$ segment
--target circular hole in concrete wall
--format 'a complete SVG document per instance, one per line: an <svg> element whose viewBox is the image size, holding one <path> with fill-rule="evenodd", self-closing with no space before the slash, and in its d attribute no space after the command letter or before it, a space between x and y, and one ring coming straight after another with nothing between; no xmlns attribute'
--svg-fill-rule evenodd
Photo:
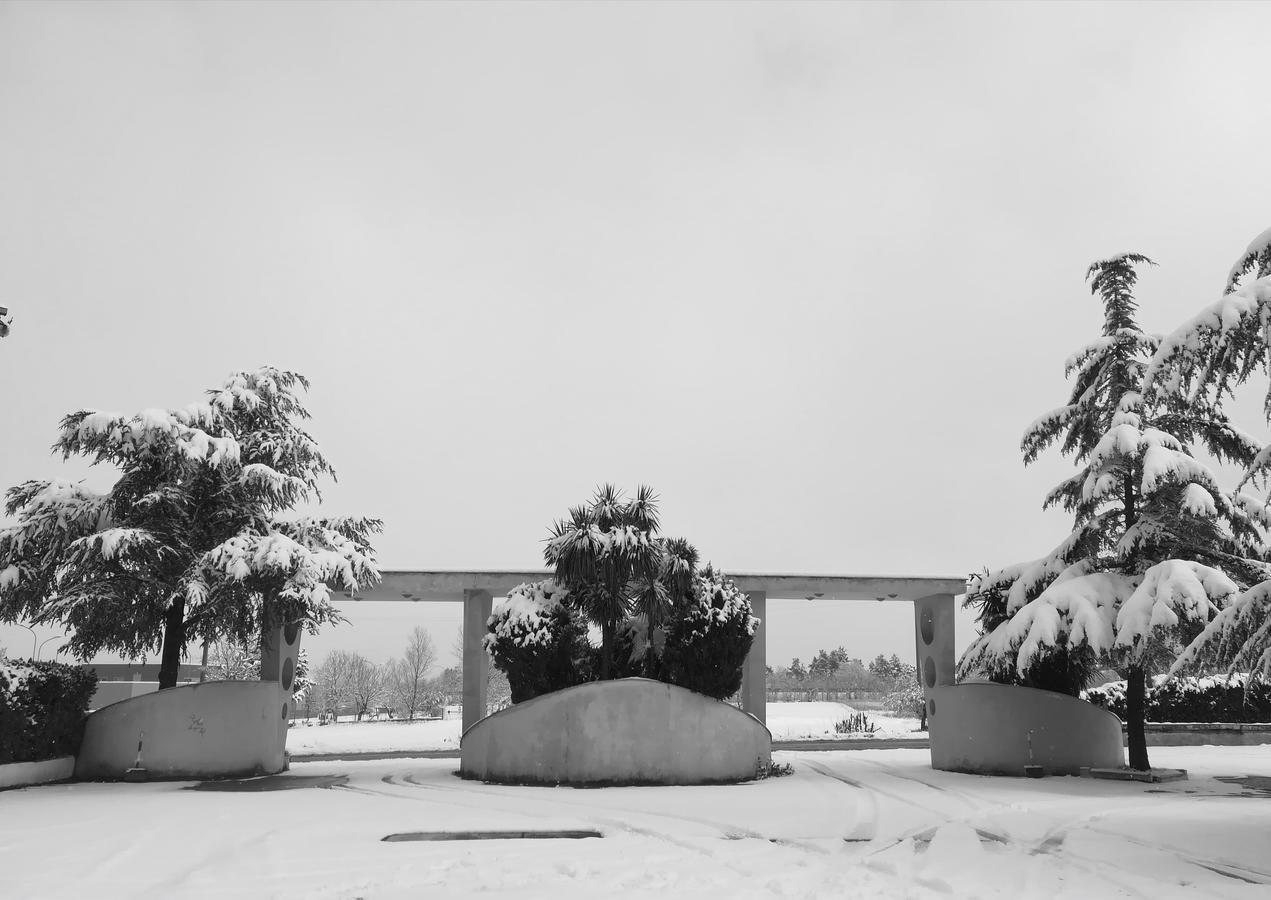
<svg viewBox="0 0 1271 900"><path fill-rule="evenodd" d="M294 676L294 662L292 658L288 657L285 662L282 674L282 687L285 691L291 689Z"/></svg>
<svg viewBox="0 0 1271 900"><path fill-rule="evenodd" d="M934 638L934 615L932 610L928 608L923 610L920 617L920 633L923 643L927 645L931 644Z"/></svg>
<svg viewBox="0 0 1271 900"><path fill-rule="evenodd" d="M294 645L297 639L300 627L298 623L293 622L285 626L283 635L285 643L289 646Z"/></svg>
<svg viewBox="0 0 1271 900"><path fill-rule="evenodd" d="M934 699L929 699L927 702L927 714L928 718L934 717L935 711L935 706Z"/></svg>
<svg viewBox="0 0 1271 900"><path fill-rule="evenodd" d="M286 720L288 716L288 707L287 703L283 703L281 710L281 719Z"/></svg>
<svg viewBox="0 0 1271 900"><path fill-rule="evenodd" d="M924 660L923 667L923 678L925 683L928 688L934 687L936 683L936 666L933 658L929 656Z"/></svg>

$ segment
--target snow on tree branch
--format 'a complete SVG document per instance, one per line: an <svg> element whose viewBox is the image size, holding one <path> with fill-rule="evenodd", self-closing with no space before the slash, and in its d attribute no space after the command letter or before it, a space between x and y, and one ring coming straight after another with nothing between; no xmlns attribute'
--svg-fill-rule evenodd
<svg viewBox="0 0 1271 900"><path fill-rule="evenodd" d="M1220 298L1166 337L1149 364L1144 377L1144 390L1171 394L1183 392L1199 397L1211 391L1218 395L1229 393L1232 386L1242 382L1257 369L1264 366L1271 339L1271 275L1266 275ZM1263 407L1271 412L1271 390Z"/></svg>
<svg viewBox="0 0 1271 900"><path fill-rule="evenodd" d="M1248 672L1251 677L1271 682L1271 580L1267 580L1244 592L1222 610L1182 652L1170 670L1171 675L1183 671L1212 669L1215 665L1224 665L1229 673Z"/></svg>
<svg viewBox="0 0 1271 900"><path fill-rule="evenodd" d="M1132 594L1121 604L1116 616L1116 644L1140 653L1144 643L1159 637L1161 633L1175 628L1182 622L1206 624L1239 592L1239 587L1222 571L1194 562L1170 559L1153 566L1142 575Z"/></svg>
<svg viewBox="0 0 1271 900"><path fill-rule="evenodd" d="M1257 279L1271 275L1271 229L1270 227L1252 240L1245 252L1233 265L1229 271L1225 287L1225 293L1231 293L1236 290L1239 280L1250 271L1255 271Z"/></svg>

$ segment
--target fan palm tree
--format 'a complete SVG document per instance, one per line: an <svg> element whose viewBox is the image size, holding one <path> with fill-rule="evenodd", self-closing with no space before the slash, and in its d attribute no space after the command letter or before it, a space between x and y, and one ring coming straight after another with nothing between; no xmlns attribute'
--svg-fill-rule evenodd
<svg viewBox="0 0 1271 900"><path fill-rule="evenodd" d="M659 619L669 605L669 593L660 582L665 553L662 542L655 536L659 526L656 495L646 485L638 488L634 500L627 501L613 485L602 485L590 503L570 509L569 519L555 522L545 550L545 562L554 569L556 582L569 587L571 602L601 630L600 679L609 678L617 626L630 615L638 599L643 611ZM649 585L648 590L640 591L640 585Z"/></svg>

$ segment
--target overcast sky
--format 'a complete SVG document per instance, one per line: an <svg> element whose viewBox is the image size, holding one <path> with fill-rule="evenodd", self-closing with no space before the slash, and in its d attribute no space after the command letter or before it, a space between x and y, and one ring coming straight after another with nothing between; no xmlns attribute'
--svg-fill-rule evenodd
<svg viewBox="0 0 1271 900"><path fill-rule="evenodd" d="M322 508L386 520L378 551L383 568L538 568L548 524L604 481L659 491L666 533L685 536L725 571L956 576L1041 555L1066 533L1067 517L1038 507L1069 464L1055 455L1025 470L1017 446L1026 424L1065 399L1064 357L1098 333L1102 311L1082 280L1091 260L1134 249L1160 263L1139 282L1142 325L1168 331L1220 294L1228 266L1271 220L1271 120L1265 59L1271 7L1259 4L263 4L0 4L0 300L16 317L12 335L0 343L0 487L49 476L112 480L48 455L60 416L79 407L123 411L185 405L234 370L272 363L310 377L311 429L340 473ZM842 644L855 656L912 652L912 613L906 605L770 602L770 663ZM428 624L446 661L460 617L457 606L364 604L349 611L354 623L308 641L311 657L344 645L381 660L399 651L411 622ZM28 653L29 633L0 627L0 644Z"/></svg>

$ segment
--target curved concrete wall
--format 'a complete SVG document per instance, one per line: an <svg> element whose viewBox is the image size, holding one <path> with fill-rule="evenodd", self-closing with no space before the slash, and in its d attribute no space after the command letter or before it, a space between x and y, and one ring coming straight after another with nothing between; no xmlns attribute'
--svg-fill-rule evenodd
<svg viewBox="0 0 1271 900"><path fill-rule="evenodd" d="M1024 687L987 683L967 683L933 688L928 707L932 768L980 774L1023 775L1026 764L1043 765L1047 774L1079 774L1080 767L1119 767L1125 764L1120 720L1113 714L1084 701L1066 695ZM1030 760L1029 741L1030 731L1032 750Z"/></svg>
<svg viewBox="0 0 1271 900"><path fill-rule="evenodd" d="M461 746L461 775L495 782L566 784L697 784L740 781L754 777L759 766L767 767L771 758L771 734L756 718L727 704L673 685L642 678L630 678L579 685L529 700L480 720L463 735Z"/></svg>
<svg viewBox="0 0 1271 900"><path fill-rule="evenodd" d="M275 773L285 769L285 745L289 692L285 695L277 681L230 682L226 681L176 687L114 703L89 715L75 769L76 778L100 780L120 779L136 762L139 736L144 733L141 762L149 778L182 778L235 777Z"/></svg>

